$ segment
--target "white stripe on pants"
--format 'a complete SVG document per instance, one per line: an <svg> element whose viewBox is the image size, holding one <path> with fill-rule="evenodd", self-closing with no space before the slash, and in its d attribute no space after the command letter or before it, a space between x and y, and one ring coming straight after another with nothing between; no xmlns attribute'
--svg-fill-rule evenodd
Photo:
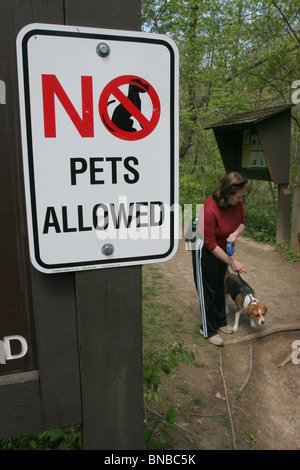
<svg viewBox="0 0 300 470"><path fill-rule="evenodd" d="M205 307L203 287L202 273L201 262L203 243L204 245L203 240L200 238L196 240L195 265L196 263L196 275L197 289L200 302L200 307L202 315L202 319L203 333L205 338L207 338L208 337L207 330L206 318Z"/></svg>

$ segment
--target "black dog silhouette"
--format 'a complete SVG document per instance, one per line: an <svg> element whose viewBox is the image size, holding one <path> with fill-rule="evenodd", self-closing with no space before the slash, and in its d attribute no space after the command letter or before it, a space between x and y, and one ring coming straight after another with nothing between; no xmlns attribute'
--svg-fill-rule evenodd
<svg viewBox="0 0 300 470"><path fill-rule="evenodd" d="M130 132L134 132L138 130L133 127L134 120L132 118L132 114L120 103L115 109L112 116L112 121L118 128ZM139 94L148 91L149 87L148 85L143 83L138 79L132 79L129 85L128 94L127 98L141 111L141 100ZM116 100L112 100L107 104L110 104ZM138 85L131 82L133 82L140 84Z"/></svg>

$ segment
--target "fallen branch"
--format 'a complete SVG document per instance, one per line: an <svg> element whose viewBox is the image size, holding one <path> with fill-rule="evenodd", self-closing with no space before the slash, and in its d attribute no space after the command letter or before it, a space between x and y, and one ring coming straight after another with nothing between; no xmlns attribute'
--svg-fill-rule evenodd
<svg viewBox="0 0 300 470"><path fill-rule="evenodd" d="M241 337L231 340L224 342L225 347L226 346L235 344L260 338L273 334L281 332L300 330L300 322L295 322L297 323L284 324L280 325L276 325L261 331Z"/></svg>
<svg viewBox="0 0 300 470"><path fill-rule="evenodd" d="M244 390L248 383L251 375L252 369L252 349L251 345L249 345L250 353L250 362L248 374L244 383L241 387L240 386L239 392L242 392Z"/></svg>
<svg viewBox="0 0 300 470"><path fill-rule="evenodd" d="M179 424L178 423L174 423L174 426L178 427L188 433L191 434L200 439L200 436L189 430L185 428ZM164 416L154 410L148 406L146 407L153 413L158 416L163 420L165 420Z"/></svg>
<svg viewBox="0 0 300 470"><path fill-rule="evenodd" d="M232 437L234 450L237 450L235 439L235 435L232 417L231 414L229 403L227 393L226 385L223 373L222 364L221 352L219 352L220 366L220 371L223 382L224 389L227 407L230 421L231 425Z"/></svg>

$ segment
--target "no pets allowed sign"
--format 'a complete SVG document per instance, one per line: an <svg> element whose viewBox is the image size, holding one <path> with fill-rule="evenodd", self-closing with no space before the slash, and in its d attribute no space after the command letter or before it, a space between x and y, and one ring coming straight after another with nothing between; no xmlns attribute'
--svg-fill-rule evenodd
<svg viewBox="0 0 300 470"><path fill-rule="evenodd" d="M18 69L26 205L31 261L38 270L48 273L165 261L174 255L177 249L178 137L178 53L175 44L166 36L134 32L52 25L31 24L21 30L17 39Z"/></svg>

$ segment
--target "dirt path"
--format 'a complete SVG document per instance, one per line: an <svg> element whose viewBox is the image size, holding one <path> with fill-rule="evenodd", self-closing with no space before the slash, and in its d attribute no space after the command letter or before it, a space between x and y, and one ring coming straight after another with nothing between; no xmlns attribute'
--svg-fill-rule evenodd
<svg viewBox="0 0 300 470"><path fill-rule="evenodd" d="M293 341L300 340L300 330L275 334L248 342L217 348L198 334L191 335L183 334L180 340L187 347L197 351L196 365L181 367L176 378L166 380L164 386L164 399L176 407L180 420L171 437L175 449L233 449L232 429L224 396L224 387L220 372L220 351L237 449L294 450L300 448L300 366L290 362L283 368L278 367L290 353ZM265 329L271 326L300 321L300 262L287 263L273 247L245 238L240 238L236 246L235 258L246 265L247 273L244 278L254 289L258 298L270 308L266 316L266 324L260 329ZM168 262L155 265L157 270L163 274L163 280L174 287L173 294L174 308L180 309L185 329L197 331L200 320L199 301L194 287L190 252L186 251L184 242L181 241L176 255ZM245 316L241 315L239 331L232 335L221 334L223 341L244 336L254 332ZM237 390L244 382L248 374L250 362L250 345L252 349L252 370L249 382L240 395ZM234 312L234 305L232 301L227 322L233 326ZM161 295L161 302L170 301L170 293ZM174 389L181 383L182 393L174 393Z"/></svg>

